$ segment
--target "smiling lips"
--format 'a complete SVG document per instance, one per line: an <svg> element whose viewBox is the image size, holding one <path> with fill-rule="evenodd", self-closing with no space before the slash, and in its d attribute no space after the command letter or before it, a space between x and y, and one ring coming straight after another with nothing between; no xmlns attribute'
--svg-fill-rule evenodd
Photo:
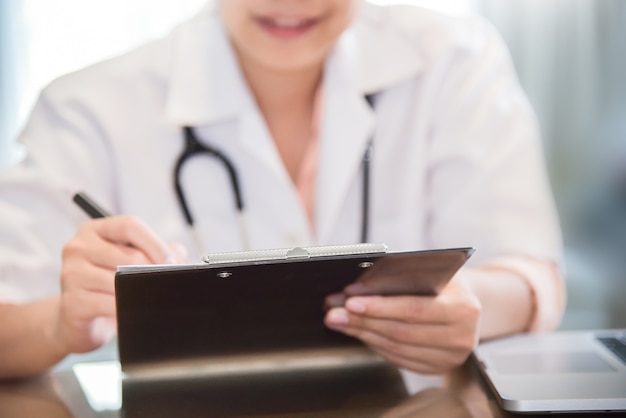
<svg viewBox="0 0 626 418"><path fill-rule="evenodd" d="M293 39L301 36L308 32L320 22L320 18L304 18L284 16L280 16L278 17L256 17L255 20L266 32L278 38L285 39Z"/></svg>

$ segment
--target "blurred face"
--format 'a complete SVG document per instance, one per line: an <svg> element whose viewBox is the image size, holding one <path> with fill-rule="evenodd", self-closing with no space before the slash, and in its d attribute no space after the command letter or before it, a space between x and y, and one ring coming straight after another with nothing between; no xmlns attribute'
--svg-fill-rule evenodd
<svg viewBox="0 0 626 418"><path fill-rule="evenodd" d="M285 71L298 70L320 65L341 34L351 23L359 0L219 0L220 15L241 60L248 64L260 65L270 70Z"/></svg>

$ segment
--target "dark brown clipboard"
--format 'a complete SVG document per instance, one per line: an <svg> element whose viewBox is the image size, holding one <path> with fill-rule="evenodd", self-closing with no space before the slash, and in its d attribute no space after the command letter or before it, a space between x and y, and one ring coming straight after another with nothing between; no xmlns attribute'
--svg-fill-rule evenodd
<svg viewBox="0 0 626 418"><path fill-rule="evenodd" d="M296 360L311 353L341 353L359 362L359 350L365 348L360 341L329 329L322 323L329 295L342 293L348 285L358 282L360 286L350 288L352 294L389 295L436 295L473 253L474 248L460 248L394 253L372 253L319 256L310 258L299 257L184 266L119 269L115 279L118 327L118 344L122 372L129 373L138 370L154 370L184 362L187 371L199 370L199 365L212 363L219 366L216 370L235 370L224 367L228 359L270 359L266 366L272 368L285 358L293 365L300 363ZM365 356L360 360L369 361Z"/></svg>

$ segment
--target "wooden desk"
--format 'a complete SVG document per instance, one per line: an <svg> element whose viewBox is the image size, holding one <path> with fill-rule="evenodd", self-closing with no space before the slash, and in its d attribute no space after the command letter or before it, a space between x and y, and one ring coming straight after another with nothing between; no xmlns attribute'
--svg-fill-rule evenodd
<svg viewBox="0 0 626 418"><path fill-rule="evenodd" d="M402 401L398 405L383 409L374 405L372 401L366 397L362 399L354 398L345 403L332 410L322 408L313 414L310 410L294 411L275 415L267 412L267 405L263 407L265 413L259 416L329 416L338 417L342 416L375 417L428 417L432 416L451 417L483 417L496 416L491 411L490 403L468 367L465 366L442 378L437 383ZM0 384L0 416L5 418L44 417L54 418L59 417L132 417L132 414L123 414L117 411L94 412L89 405L72 370L54 372L38 378L16 382L5 382ZM194 403L198 406L197 400L190 399L181 403L182 410ZM164 402L162 390L157 390L158 401ZM189 393L191 397L197 396L192 389ZM320 394L313 394L314 399ZM187 409L185 416L191 412Z"/></svg>
<svg viewBox="0 0 626 418"><path fill-rule="evenodd" d="M428 379L430 383L418 392L389 407L382 408L367 394L358 395L345 402L337 402L337 395L330 408L309 402L319 399L322 403L323 394L311 393L308 399L309 405L315 405L315 412L303 406L302 410L293 409L294 399L293 394L284 393L284 401L291 404L290 411L276 414L268 410L268 404L261 396L251 401L263 403L248 413L224 415L228 416L269 417L382 417L389 418L430 417L444 417L503 418L516 416L500 410L484 389L482 384L471 365L467 364L438 379ZM150 392L143 391L141 402L150 407L142 411L133 406L132 410L93 412L72 370L66 369L37 378L21 381L0 383L0 418L16 418L115 417L132 418L136 416L146 416L153 418L160 416L221 416L201 413L202 397L202 384L194 384L189 391L179 384L175 384L176 401L181 403L174 407L162 388L154 392L154 398L150 399ZM163 404L172 406L169 411L162 409ZM231 404L242 411L241 404ZM237 398L228 402L238 402Z"/></svg>

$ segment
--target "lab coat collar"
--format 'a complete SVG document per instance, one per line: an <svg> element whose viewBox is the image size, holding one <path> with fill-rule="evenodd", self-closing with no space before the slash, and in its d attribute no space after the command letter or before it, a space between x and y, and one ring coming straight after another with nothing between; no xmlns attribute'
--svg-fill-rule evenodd
<svg viewBox="0 0 626 418"><path fill-rule="evenodd" d="M214 2L210 1L207 5L195 18L179 27L173 34L173 57L166 106L166 116L169 121L180 126L188 125L193 126L209 125L237 116L250 102L251 96L237 62L237 58L218 15ZM387 23L385 7L364 3L355 22L341 37L329 58L328 72L341 71L349 78L353 94L357 97L377 92L415 76L423 66L416 49L394 26Z"/></svg>
<svg viewBox="0 0 626 418"><path fill-rule="evenodd" d="M170 72L170 85L167 93L166 116L169 121L180 126L199 126L208 125L235 117L240 113L245 102L250 100L250 95L237 61L236 55L214 7L211 5L204 8L197 17L178 28L173 32L173 57Z"/></svg>
<svg viewBox="0 0 626 418"><path fill-rule="evenodd" d="M390 24L390 8L388 7L371 4L364 1L359 16L354 24L344 34L339 43L339 53L348 54L356 50L357 55L353 59L356 64L353 70L357 80L357 84L362 94L369 94L376 93L414 77L422 70L423 64L417 48L409 37L401 32L396 24ZM348 43L353 43L353 49L348 47Z"/></svg>

